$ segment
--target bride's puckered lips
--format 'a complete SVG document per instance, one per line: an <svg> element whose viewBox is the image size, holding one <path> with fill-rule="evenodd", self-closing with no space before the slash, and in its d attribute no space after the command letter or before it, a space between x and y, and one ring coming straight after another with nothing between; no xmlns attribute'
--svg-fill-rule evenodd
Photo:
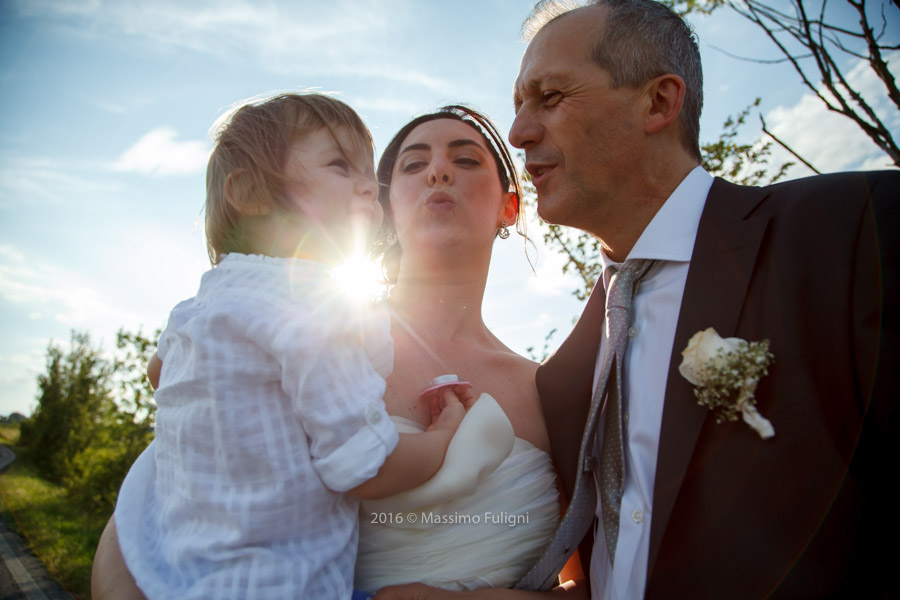
<svg viewBox="0 0 900 600"><path fill-rule="evenodd" d="M450 210L455 206L455 202L449 194L443 191L436 191L429 195L426 201L426 206L432 210Z"/></svg>

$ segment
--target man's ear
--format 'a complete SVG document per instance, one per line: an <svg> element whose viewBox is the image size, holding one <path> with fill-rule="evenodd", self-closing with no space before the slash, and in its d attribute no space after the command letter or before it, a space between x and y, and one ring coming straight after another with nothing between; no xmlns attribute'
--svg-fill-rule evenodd
<svg viewBox="0 0 900 600"><path fill-rule="evenodd" d="M230 172L226 179L224 189L226 201L235 211L244 216L261 216L271 213L272 205L264 188L249 170L241 168Z"/></svg>
<svg viewBox="0 0 900 600"><path fill-rule="evenodd" d="M686 87L684 81L680 76L669 73L654 78L647 84L646 91L649 102L649 110L646 116L645 129L646 134L655 134L672 124L680 114L686 93Z"/></svg>
<svg viewBox="0 0 900 600"><path fill-rule="evenodd" d="M503 195L504 200L503 209L501 215L502 220L506 221L508 225L515 225L519 209L519 198L515 192L508 192Z"/></svg>

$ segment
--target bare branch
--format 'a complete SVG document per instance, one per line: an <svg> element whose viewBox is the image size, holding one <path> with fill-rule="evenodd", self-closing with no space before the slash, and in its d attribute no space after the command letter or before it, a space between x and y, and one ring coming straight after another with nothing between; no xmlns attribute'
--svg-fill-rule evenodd
<svg viewBox="0 0 900 600"><path fill-rule="evenodd" d="M771 29L763 22L755 4L750 0L745 2L749 12L745 12L733 7L735 11L756 24L763 29L766 34L785 56L794 67L805 86L809 89L827 106L832 110L837 110L820 92L818 88L811 82L806 73L798 61L799 57L794 57L783 44L779 38L775 35L775 31Z"/></svg>
<svg viewBox="0 0 900 600"><path fill-rule="evenodd" d="M725 55L738 60L761 64L781 64L789 61L789 58L771 59L762 59L740 56L729 52L717 46L709 45L711 49L718 51ZM798 58L807 58L812 55L808 54Z"/></svg>
<svg viewBox="0 0 900 600"><path fill-rule="evenodd" d="M863 35L861 33L852 31L845 28L836 26L831 24L819 21L817 25L827 31L837 34L845 35L849 37L857 38L862 39Z"/></svg>
<svg viewBox="0 0 900 600"><path fill-rule="evenodd" d="M802 0L791 0L795 15L789 15L766 4L760 0L733 0L727 6L761 28L795 70L803 83L824 105L827 109L852 120L879 148L890 156L894 163L900 166L900 151L890 131L879 118L870 103L856 90L851 87L830 50L835 49L846 55L866 61L885 86L889 99L900 109L900 90L881 53L885 46L879 46L874 30L869 23L865 8L865 0L846 0L859 14L860 31L853 31L845 23L839 27L826 22L827 0L823 0L814 19L809 15ZM811 58L822 81L816 84L801 61ZM780 36L787 36L810 52L801 54L790 50ZM848 47L847 40L865 41L868 51L867 55ZM887 29L887 18L882 8L883 34Z"/></svg>
<svg viewBox="0 0 900 600"><path fill-rule="evenodd" d="M869 61L869 55L858 52L847 47L841 40L836 38L829 40L833 45L847 55L852 56L862 61Z"/></svg>
<svg viewBox="0 0 900 600"><path fill-rule="evenodd" d="M759 116L762 126L762 131L777 143L811 170L817 174L821 174L821 172L784 142L769 130L762 115Z"/></svg>
<svg viewBox="0 0 900 600"><path fill-rule="evenodd" d="M860 15L860 24L869 49L871 68L884 83L888 91L888 94L894 104L900 109L900 91L893 76L888 69L887 64L882 57L880 49L874 34L873 28L869 25L863 2L855 3L851 0L847 1L856 8ZM882 18L884 18L883 11L882 12Z"/></svg>

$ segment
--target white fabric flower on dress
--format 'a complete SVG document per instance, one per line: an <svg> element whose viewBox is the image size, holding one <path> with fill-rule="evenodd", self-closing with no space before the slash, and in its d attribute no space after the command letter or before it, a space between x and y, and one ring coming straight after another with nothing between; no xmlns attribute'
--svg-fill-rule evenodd
<svg viewBox="0 0 900 600"><path fill-rule="evenodd" d="M717 423L736 420L739 411L744 421L764 439L772 438L775 433L773 425L758 412L754 395L759 380L768 373L768 367L775 358L768 350L769 341L749 342L739 338L723 338L711 327L697 333L689 340L688 345L682 352L683 360L679 367L680 374L695 386L694 392L700 404L715 412Z"/></svg>

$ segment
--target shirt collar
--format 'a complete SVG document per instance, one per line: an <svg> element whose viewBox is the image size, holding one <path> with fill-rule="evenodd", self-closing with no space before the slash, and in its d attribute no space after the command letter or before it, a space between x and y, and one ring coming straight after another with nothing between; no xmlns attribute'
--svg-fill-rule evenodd
<svg viewBox="0 0 900 600"><path fill-rule="evenodd" d="M686 176L661 207L642 233L626 259L648 259L681 262L689 262L691 258L701 215L714 178L699 165ZM611 274L608 267L622 265L612 261L601 247L600 253L601 265L603 269L604 287L607 287Z"/></svg>

